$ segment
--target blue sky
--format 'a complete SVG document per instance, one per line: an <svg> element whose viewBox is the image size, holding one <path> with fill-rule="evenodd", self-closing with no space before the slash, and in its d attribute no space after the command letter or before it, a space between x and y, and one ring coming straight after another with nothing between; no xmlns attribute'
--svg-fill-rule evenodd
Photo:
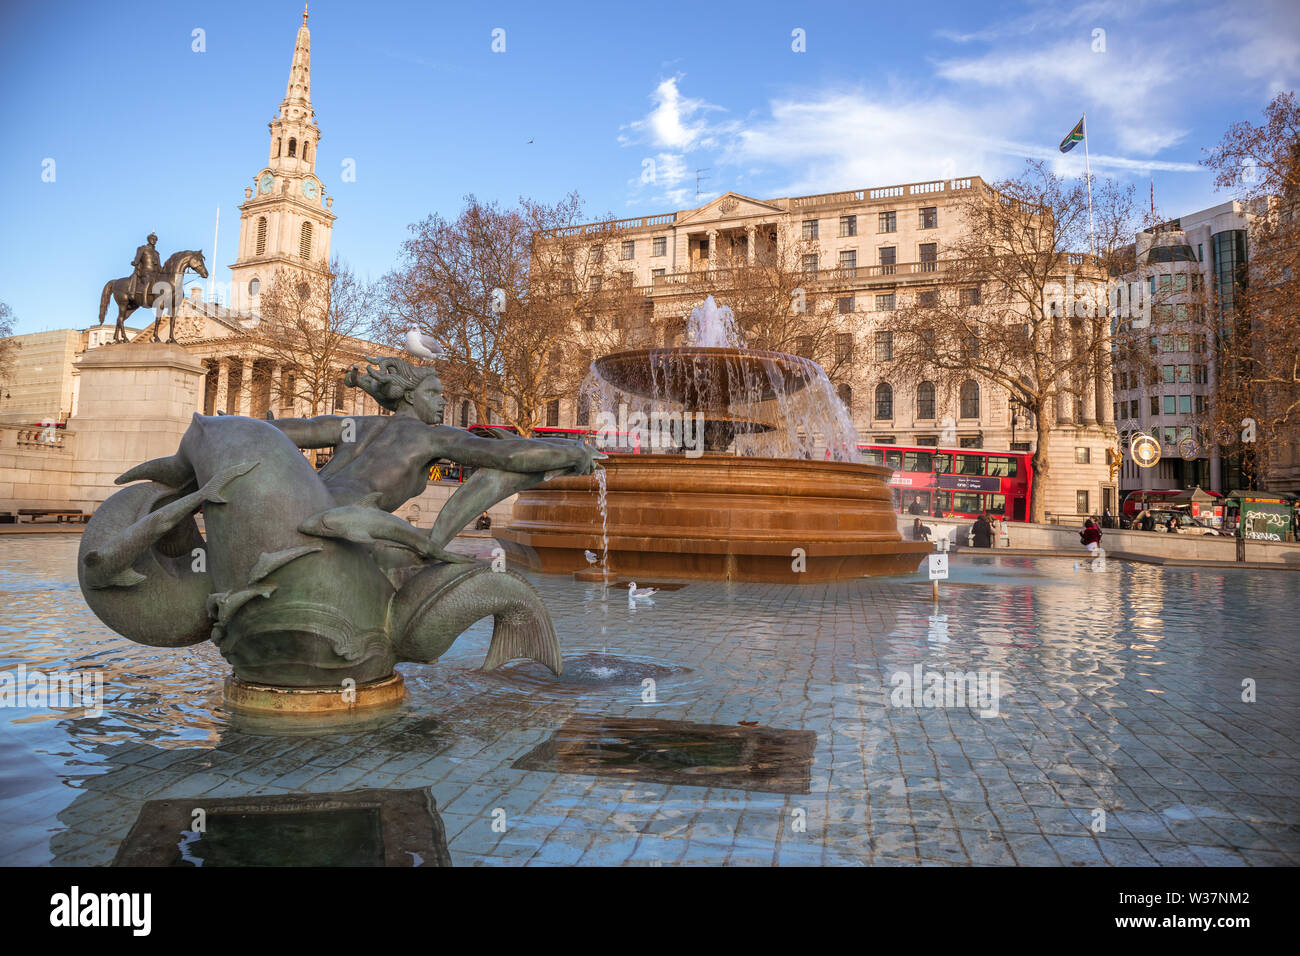
<svg viewBox="0 0 1300 956"><path fill-rule="evenodd" d="M593 219L648 214L696 205L695 169L706 168L701 202L726 190L771 197L979 174L990 179L1014 173L1028 156L1047 157L1067 171L1081 170L1082 149L1061 158L1055 146L1086 109L1094 173L1155 185L1157 209L1170 216L1225 201L1197 162L1233 120L1255 120L1276 91L1300 87L1300 3L1177 2L840 4L744 3L434 3L316 0L311 7L313 102L322 131L317 170L335 201L334 250L363 277L377 278L394 266L409 223L434 212L454 217L466 193L512 203L520 194L551 202L576 188ZM18 332L94 324L103 281L127 274L134 248L155 229L162 253L201 246L211 263L215 209L222 207L217 278L228 280L243 190L266 161L268 123L283 96L302 6L292 0L234 0L230 2L22 3L0 0L0 211L0 298L14 309ZM343 161L355 161L356 182L340 182ZM492 30L505 30L505 53L492 52ZM193 52L193 30L204 30L205 52ZM54 182L41 180L53 159Z"/></svg>

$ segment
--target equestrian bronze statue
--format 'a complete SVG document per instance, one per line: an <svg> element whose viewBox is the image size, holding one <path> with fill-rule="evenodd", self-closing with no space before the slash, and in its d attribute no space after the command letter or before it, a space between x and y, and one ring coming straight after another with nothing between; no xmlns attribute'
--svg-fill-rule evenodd
<svg viewBox="0 0 1300 956"><path fill-rule="evenodd" d="M152 341L159 342L160 325L164 314L168 316L168 343L176 343L174 331L176 313L183 299L183 280L186 272L193 271L203 278L209 277L201 250L178 251L161 263L156 248L157 235L150 233L145 244L137 248L132 264L133 275L108 281L102 289L99 313L99 324L103 325L110 300L117 302L118 312L113 339L114 343L128 341L125 326L126 319L139 308L153 308L155 312Z"/></svg>

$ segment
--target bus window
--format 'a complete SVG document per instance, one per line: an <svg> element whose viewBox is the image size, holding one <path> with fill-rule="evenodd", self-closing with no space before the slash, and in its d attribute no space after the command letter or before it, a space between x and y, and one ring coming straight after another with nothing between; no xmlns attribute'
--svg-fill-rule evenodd
<svg viewBox="0 0 1300 956"><path fill-rule="evenodd" d="M952 473L953 456L949 453L937 453L934 458L935 464L934 471L937 473Z"/></svg>
<svg viewBox="0 0 1300 956"><path fill-rule="evenodd" d="M874 465L883 465L883 452L877 449L867 449L862 451L863 462Z"/></svg>
<svg viewBox="0 0 1300 956"><path fill-rule="evenodd" d="M904 456L904 463L903 470L909 472L930 473L933 469L933 455L929 452L906 452Z"/></svg>
<svg viewBox="0 0 1300 956"><path fill-rule="evenodd" d="M949 491L935 491L934 503L934 514L941 517L951 511L951 494Z"/></svg>
<svg viewBox="0 0 1300 956"><path fill-rule="evenodd" d="M986 474L990 476L1009 477L1017 477L1017 460L1011 457L1001 456L990 456L986 459L987 465L987 470Z"/></svg>
<svg viewBox="0 0 1300 956"><path fill-rule="evenodd" d="M965 514L979 514L983 507L983 495L968 493L956 493L953 497L953 510Z"/></svg>
<svg viewBox="0 0 1300 956"><path fill-rule="evenodd" d="M898 451L885 451L885 465L895 471L902 470L902 452Z"/></svg>
<svg viewBox="0 0 1300 956"><path fill-rule="evenodd" d="M957 455L957 466L956 473L962 475L980 475L983 471L983 456L979 455Z"/></svg>
<svg viewBox="0 0 1300 956"><path fill-rule="evenodd" d="M991 513L1001 515L1005 515L1006 511L1006 499L1004 495L997 494L986 496L985 503L986 509Z"/></svg>
<svg viewBox="0 0 1300 956"><path fill-rule="evenodd" d="M900 497L900 491L896 488L891 488L891 493L892 507L895 512L899 512L901 510Z"/></svg>

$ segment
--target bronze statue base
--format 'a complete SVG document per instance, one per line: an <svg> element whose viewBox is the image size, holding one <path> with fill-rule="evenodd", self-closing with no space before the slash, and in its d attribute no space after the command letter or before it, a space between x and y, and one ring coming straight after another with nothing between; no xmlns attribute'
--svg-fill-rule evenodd
<svg viewBox="0 0 1300 956"><path fill-rule="evenodd" d="M622 455L606 460L608 563L611 575L644 580L707 579L800 584L871 576L912 574L933 547L926 542L902 542L891 503L887 468L857 463L705 455L697 459L668 455ZM573 574L581 580L593 572L582 552L601 550L601 521L594 477L562 477L519 492L510 524L495 534L512 563L540 572Z"/></svg>
<svg viewBox="0 0 1300 956"><path fill-rule="evenodd" d="M267 686L247 683L232 675L224 681L222 700L225 707L236 714L251 716L339 717L344 718L395 708L405 699L406 690L400 673L395 672L383 680L358 685L352 688L296 688Z"/></svg>

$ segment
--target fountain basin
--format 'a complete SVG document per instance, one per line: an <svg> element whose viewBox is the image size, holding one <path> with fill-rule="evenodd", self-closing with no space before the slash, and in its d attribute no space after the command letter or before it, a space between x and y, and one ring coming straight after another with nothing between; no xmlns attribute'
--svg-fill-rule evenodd
<svg viewBox="0 0 1300 956"><path fill-rule="evenodd" d="M713 579L760 582L809 583L857 577L914 573L932 547L927 542L903 542L897 528L888 486L889 469L860 463L707 455L695 459L671 455L612 455L606 462L609 568L613 573L643 579ZM590 568L583 551L601 552L601 522L594 476L556 478L518 494L510 524L495 534L512 563L543 573L572 573ZM794 549L803 549L802 563Z"/></svg>

